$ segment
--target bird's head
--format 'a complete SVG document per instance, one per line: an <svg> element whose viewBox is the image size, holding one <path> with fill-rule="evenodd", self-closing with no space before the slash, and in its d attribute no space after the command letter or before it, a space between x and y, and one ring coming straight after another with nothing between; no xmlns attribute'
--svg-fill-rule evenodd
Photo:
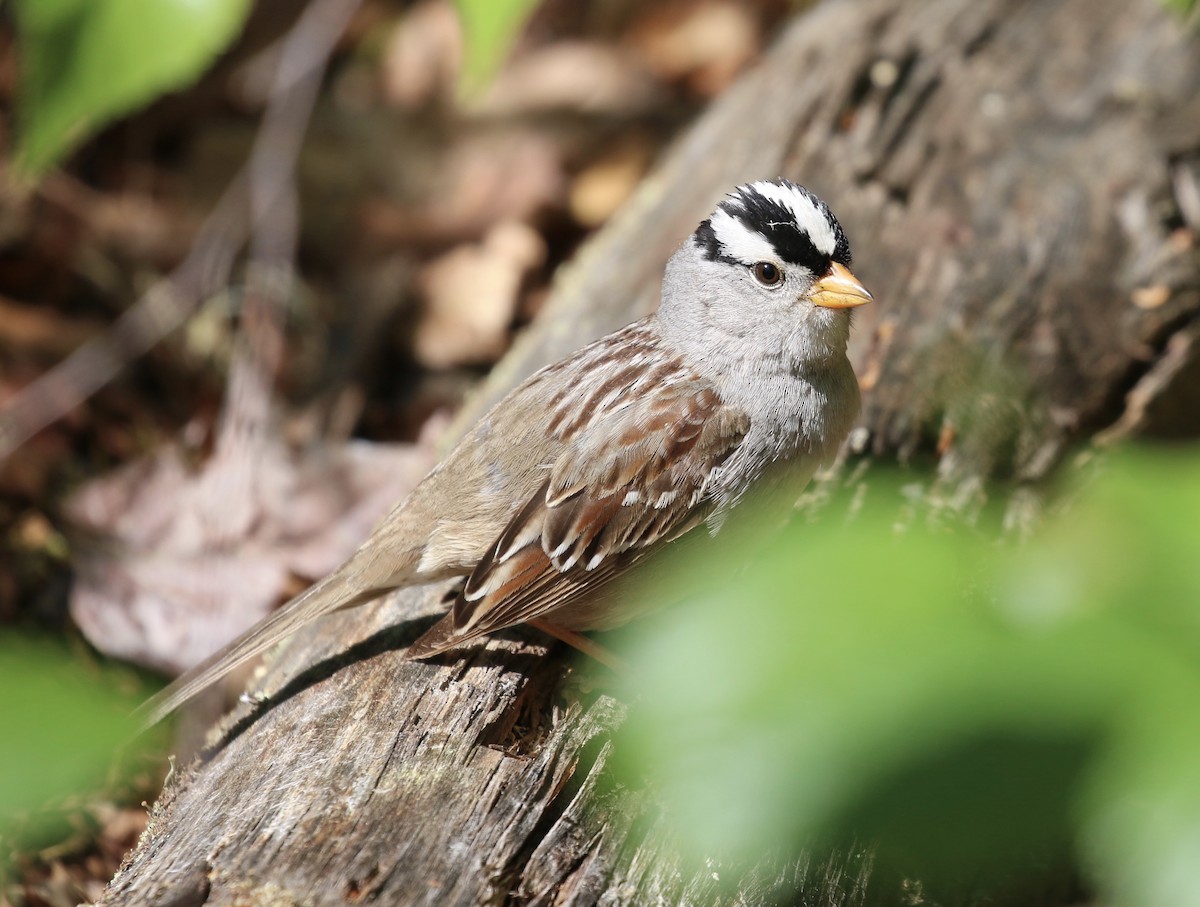
<svg viewBox="0 0 1200 907"><path fill-rule="evenodd" d="M808 190L781 178L744 184L729 194L674 255L666 273L660 318L669 331L707 334L705 343L755 344L805 361L826 353L844 354L852 309L873 299L850 270L851 252L846 234L826 203Z"/></svg>

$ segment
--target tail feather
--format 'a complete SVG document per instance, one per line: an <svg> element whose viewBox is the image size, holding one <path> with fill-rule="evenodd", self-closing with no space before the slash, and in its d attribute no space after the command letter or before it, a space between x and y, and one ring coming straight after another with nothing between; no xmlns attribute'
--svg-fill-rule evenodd
<svg viewBox="0 0 1200 907"><path fill-rule="evenodd" d="M385 594L389 588L373 588L346 595L346 573L338 570L291 601L201 663L186 672L140 706L136 713L144 730L158 723L201 692L239 666L270 648L316 618L335 611L359 605Z"/></svg>
<svg viewBox="0 0 1200 907"><path fill-rule="evenodd" d="M481 634L460 634L454 624L452 611L443 617L413 643L409 647L406 653L406 659L419 660L452 650Z"/></svg>

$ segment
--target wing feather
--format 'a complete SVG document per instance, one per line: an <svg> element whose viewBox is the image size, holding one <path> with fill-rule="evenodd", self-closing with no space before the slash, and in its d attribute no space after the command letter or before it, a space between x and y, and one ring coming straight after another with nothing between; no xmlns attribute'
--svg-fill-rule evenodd
<svg viewBox="0 0 1200 907"><path fill-rule="evenodd" d="M574 412L557 420L567 441L540 489L520 509L468 579L447 620L453 626L439 630L436 652L504 627L536 619L571 613L572 606L602 590L643 556L701 523L713 507L705 492L711 478L740 443L749 426L747 416L725 405L711 386L695 376L672 376L655 393L631 395L613 402L607 389L605 418L589 420ZM571 618L573 630L618 624L610 614Z"/></svg>

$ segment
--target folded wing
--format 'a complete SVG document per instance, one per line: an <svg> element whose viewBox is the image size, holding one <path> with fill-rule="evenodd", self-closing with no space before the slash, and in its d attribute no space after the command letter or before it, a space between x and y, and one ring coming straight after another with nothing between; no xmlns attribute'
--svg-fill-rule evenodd
<svg viewBox="0 0 1200 907"><path fill-rule="evenodd" d="M598 601L607 584L650 552L701 523L713 507L707 493L713 477L743 439L749 423L744 414L725 405L711 385L694 375L664 371L654 388L635 388L611 380L601 400L574 399L569 406L559 405L546 414L552 430L562 434L565 446L547 470L546 481L518 512L472 572L450 613L412 648L414 658L432 654L507 626L542 618L575 629L605 628L623 622L620 602ZM644 374L630 373L630 382L644 380Z"/></svg>

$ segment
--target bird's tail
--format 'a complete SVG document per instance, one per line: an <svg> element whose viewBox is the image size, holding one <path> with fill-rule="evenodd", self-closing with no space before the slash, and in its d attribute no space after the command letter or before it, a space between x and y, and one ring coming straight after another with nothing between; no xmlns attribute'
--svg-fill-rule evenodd
<svg viewBox="0 0 1200 907"><path fill-rule="evenodd" d="M436 655L460 646L481 634L462 635L455 626L452 611L442 618L407 648L405 657L410 660L419 660Z"/></svg>
<svg viewBox="0 0 1200 907"><path fill-rule="evenodd" d="M316 584L249 629L222 649L186 672L140 706L136 713L144 730L158 723L195 696L239 666L270 648L316 618L335 611L359 605L385 594L391 588L374 588L347 593L347 571L341 568Z"/></svg>

